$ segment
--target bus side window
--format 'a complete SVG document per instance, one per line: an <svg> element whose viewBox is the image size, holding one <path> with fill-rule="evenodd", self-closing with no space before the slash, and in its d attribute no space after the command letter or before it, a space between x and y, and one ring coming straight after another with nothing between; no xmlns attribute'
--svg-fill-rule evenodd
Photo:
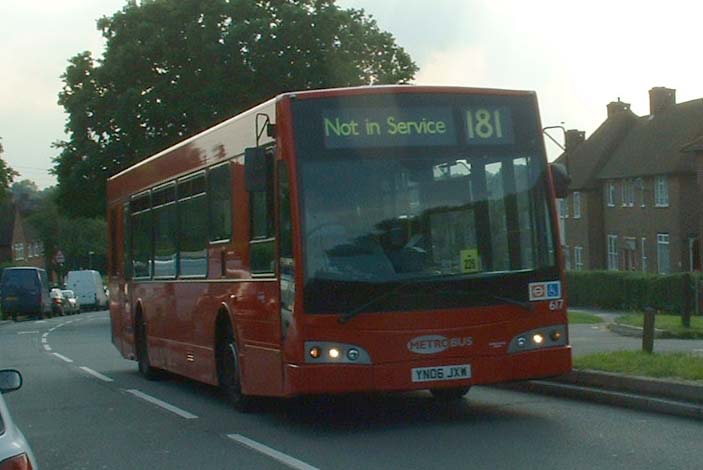
<svg viewBox="0 0 703 470"><path fill-rule="evenodd" d="M251 229L250 236L250 248L251 270L253 275L271 275L275 273L274 215L273 170L273 152L270 148L264 156L267 169L265 190L250 192L250 225Z"/></svg>
<svg viewBox="0 0 703 470"><path fill-rule="evenodd" d="M177 191L178 197L178 249L179 273L180 277L207 277L207 249L208 227L208 214L205 173L199 173L195 175L184 177L178 181Z"/></svg>
<svg viewBox="0 0 703 470"><path fill-rule="evenodd" d="M131 231L130 214L129 203L125 203L123 206L122 240L123 270L124 279L131 279L131 246L130 242L131 238Z"/></svg>
<svg viewBox="0 0 703 470"><path fill-rule="evenodd" d="M210 227L209 240L213 242L229 240L232 235L232 211L231 196L232 192L231 181L231 166L228 161L227 163L216 166L209 170L208 179L209 213Z"/></svg>
<svg viewBox="0 0 703 470"><path fill-rule="evenodd" d="M131 228L131 246L132 274L135 278L148 279L152 276L153 236L152 228L151 197L150 192L147 192L142 195L137 196L130 202Z"/></svg>

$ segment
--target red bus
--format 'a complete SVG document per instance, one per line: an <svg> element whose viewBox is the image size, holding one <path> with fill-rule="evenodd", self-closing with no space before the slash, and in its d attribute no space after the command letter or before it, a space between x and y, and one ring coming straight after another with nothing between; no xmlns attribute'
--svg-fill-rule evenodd
<svg viewBox="0 0 703 470"><path fill-rule="evenodd" d="M140 373L149 378L162 369L223 388L235 405L242 408L251 397L429 389L438 399L460 399L470 386L559 375L571 370L563 273L554 205L555 187L563 191L563 180L552 176L545 154L536 96L533 92L446 87L385 86L286 93L165 150L108 179L110 310L113 342L124 357L138 361Z"/></svg>

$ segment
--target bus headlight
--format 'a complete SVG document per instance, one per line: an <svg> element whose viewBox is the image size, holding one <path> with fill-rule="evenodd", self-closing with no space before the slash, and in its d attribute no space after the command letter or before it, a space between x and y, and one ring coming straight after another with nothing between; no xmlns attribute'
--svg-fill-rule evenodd
<svg viewBox="0 0 703 470"><path fill-rule="evenodd" d="M567 344L566 325L553 325L520 333L511 340L508 350L509 353L514 353L539 349L562 346Z"/></svg>
<svg viewBox="0 0 703 470"><path fill-rule="evenodd" d="M310 341L305 341L305 349L306 353L305 358L305 363L322 364L372 364L369 353L364 349L356 345L332 342Z"/></svg>

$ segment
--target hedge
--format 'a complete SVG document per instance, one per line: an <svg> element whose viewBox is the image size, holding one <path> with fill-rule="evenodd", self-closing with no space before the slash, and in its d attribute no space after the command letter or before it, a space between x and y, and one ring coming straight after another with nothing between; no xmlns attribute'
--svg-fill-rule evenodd
<svg viewBox="0 0 703 470"><path fill-rule="evenodd" d="M642 310L646 307L650 306L656 309L674 313L683 313L686 300L693 302L694 296L694 281L701 279L701 275L697 273L680 273L669 275L657 275L633 272L604 271L567 272L568 301L570 306L576 306L620 310ZM693 305L688 306L693 311Z"/></svg>

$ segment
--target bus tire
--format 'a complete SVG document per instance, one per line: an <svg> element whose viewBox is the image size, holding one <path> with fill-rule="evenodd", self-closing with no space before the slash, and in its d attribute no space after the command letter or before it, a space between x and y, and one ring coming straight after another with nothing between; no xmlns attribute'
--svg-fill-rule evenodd
<svg viewBox="0 0 703 470"><path fill-rule="evenodd" d="M137 315L135 333L135 341L136 351L139 373L148 380L155 380L159 378L159 371L150 364L147 336L147 326L140 311Z"/></svg>
<svg viewBox="0 0 703 470"><path fill-rule="evenodd" d="M241 412L246 412L251 410L252 401L251 397L242 393L241 388L241 371L239 359L239 352L238 348L231 325L228 322L219 336L217 347L217 363L218 379L220 387L234 408Z"/></svg>
<svg viewBox="0 0 703 470"><path fill-rule="evenodd" d="M458 387L454 388L431 389L430 391L436 401L446 403L455 402L461 400L469 391L470 387Z"/></svg>

